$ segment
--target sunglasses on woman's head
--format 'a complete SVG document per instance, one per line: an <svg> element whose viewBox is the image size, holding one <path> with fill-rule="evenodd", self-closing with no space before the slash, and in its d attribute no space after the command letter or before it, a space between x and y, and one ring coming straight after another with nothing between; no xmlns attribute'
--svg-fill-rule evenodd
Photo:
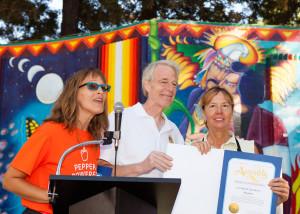
<svg viewBox="0 0 300 214"><path fill-rule="evenodd" d="M101 88L101 91L105 92L109 92L111 87L110 85L106 84L99 84L95 82L88 82L86 83L85 83L79 86L79 88L84 87L82 86L86 86L89 90L94 91L100 90L98 89Z"/></svg>

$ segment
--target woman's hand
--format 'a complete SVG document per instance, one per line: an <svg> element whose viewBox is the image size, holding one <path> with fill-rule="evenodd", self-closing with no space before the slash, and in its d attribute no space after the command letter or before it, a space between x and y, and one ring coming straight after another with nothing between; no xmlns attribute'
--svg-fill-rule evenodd
<svg viewBox="0 0 300 214"><path fill-rule="evenodd" d="M205 135L206 134L200 133L197 133L193 134L186 134L185 143L186 144L190 144L199 142L203 142Z"/></svg>
<svg viewBox="0 0 300 214"><path fill-rule="evenodd" d="M289 196L289 190L290 188L288 183L285 179L278 177L279 178L275 178L270 181L269 185L273 193L277 194L278 198L277 201L277 205L278 205L288 200Z"/></svg>
<svg viewBox="0 0 300 214"><path fill-rule="evenodd" d="M202 155L205 154L206 154L211 150L211 146L208 142L204 141L200 142L196 142L191 144L191 145L196 147L200 152Z"/></svg>
<svg viewBox="0 0 300 214"><path fill-rule="evenodd" d="M211 150L211 146L207 141L203 141L205 134L201 133L195 133L197 134L192 134L186 135L186 142L189 142L190 145L194 146L199 150L201 154L206 154Z"/></svg>

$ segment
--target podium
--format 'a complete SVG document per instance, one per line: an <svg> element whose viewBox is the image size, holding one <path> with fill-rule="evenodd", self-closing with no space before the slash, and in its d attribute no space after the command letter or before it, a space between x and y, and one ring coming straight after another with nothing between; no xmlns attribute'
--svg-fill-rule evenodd
<svg viewBox="0 0 300 214"><path fill-rule="evenodd" d="M109 177L87 176L69 176L51 175L50 178L49 191L54 214L86 214L102 213L105 214L125 214L129 213L140 214L167 214L171 213L181 183L181 179L126 177Z"/></svg>

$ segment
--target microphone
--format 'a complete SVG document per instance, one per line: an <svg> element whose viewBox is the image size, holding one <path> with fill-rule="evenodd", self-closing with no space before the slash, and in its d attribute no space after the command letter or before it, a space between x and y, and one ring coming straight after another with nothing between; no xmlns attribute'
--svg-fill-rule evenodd
<svg viewBox="0 0 300 214"><path fill-rule="evenodd" d="M116 149L118 147L119 141L121 137L121 128L122 114L124 107L122 103L120 102L116 102L114 107L115 117L115 134L114 132L115 145Z"/></svg>
<svg viewBox="0 0 300 214"><path fill-rule="evenodd" d="M115 139L115 155L114 172L114 176L118 175L117 174L117 154L119 143L119 141L121 137L121 127L122 113L124 108L122 103L120 102L116 102L114 107L115 117L115 129L113 138Z"/></svg>

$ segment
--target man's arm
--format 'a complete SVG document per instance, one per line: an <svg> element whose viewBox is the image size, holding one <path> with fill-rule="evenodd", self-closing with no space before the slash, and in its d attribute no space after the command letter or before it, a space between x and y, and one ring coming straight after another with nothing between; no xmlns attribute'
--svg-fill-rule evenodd
<svg viewBox="0 0 300 214"><path fill-rule="evenodd" d="M162 152L157 151L153 151L148 155L146 159L141 162L133 164L123 165L117 165L116 169L117 171L116 175L119 176L123 176L134 177L142 175L150 172L154 169L156 168L163 172L172 168L172 158L166 154ZM114 173L114 166L110 163L106 161L101 159L98 164L104 166L109 166L113 168L113 175Z"/></svg>

